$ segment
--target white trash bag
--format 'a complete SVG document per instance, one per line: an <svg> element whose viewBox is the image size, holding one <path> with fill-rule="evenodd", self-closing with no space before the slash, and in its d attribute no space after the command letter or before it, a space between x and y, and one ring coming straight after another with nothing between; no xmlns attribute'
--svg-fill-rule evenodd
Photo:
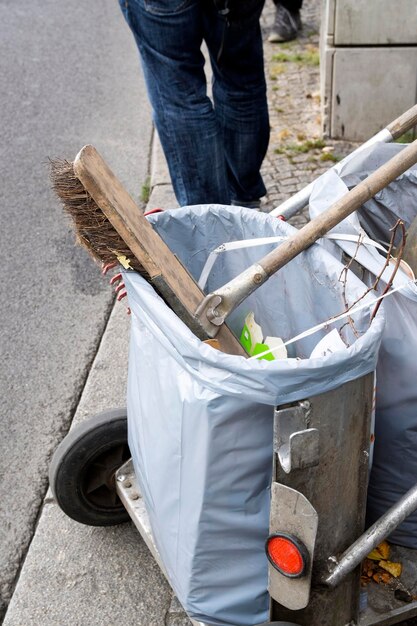
<svg viewBox="0 0 417 626"><path fill-rule="evenodd" d="M132 317L128 386L129 444L135 468L150 519L155 541L172 585L181 603L193 619L217 626L251 626L268 620L267 563L263 545L268 534L273 433L273 405L304 399L338 387L375 369L384 321L382 308L370 326L370 309L351 314L355 330L344 319L287 346L289 358L267 361L227 355L198 340L139 274L127 271L124 275ZM280 337L285 341L345 310L362 296L367 287L349 271L346 281L340 279L344 267L319 245L315 245L288 264L239 306L226 322L239 337L247 314L252 311L266 336ZM246 209L210 205L184 208L153 215L149 218L160 235L198 281L209 254L224 242L257 238L287 236L295 232L292 227L275 218ZM224 284L276 246L277 242L220 253L208 277L207 293ZM343 344L323 357L308 358L317 344L336 327Z"/></svg>

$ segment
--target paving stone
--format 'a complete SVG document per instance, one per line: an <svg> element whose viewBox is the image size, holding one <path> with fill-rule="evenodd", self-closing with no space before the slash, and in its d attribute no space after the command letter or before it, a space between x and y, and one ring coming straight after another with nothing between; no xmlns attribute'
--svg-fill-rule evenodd
<svg viewBox="0 0 417 626"><path fill-rule="evenodd" d="M323 162L321 149L313 149L300 154L290 149L294 145L304 146L306 142L321 139L320 110L320 79L318 62L319 31L321 16L321 0L304 0L301 13L303 28L297 40L283 44L268 43L267 38L272 28L275 8L272 0L267 0L262 18L262 25L264 36L264 54L265 58L271 131L270 145L263 166L262 171L267 189L267 195L264 201L265 210L271 210L281 202L319 176L333 165L332 161ZM334 147L333 155L341 158L352 151L357 145L347 142L326 140L325 145ZM307 222L307 211L304 210L305 218L295 220L298 226ZM296 62L291 60L296 54L302 61ZM276 153L283 150L289 155ZM283 56L290 60L283 61ZM281 60L276 59L277 54Z"/></svg>
<svg viewBox="0 0 417 626"><path fill-rule="evenodd" d="M147 211L157 208L166 209L178 208L178 204L172 189L171 185L161 184L153 187L149 201L147 207Z"/></svg>
<svg viewBox="0 0 417 626"><path fill-rule="evenodd" d="M67 518L55 504L46 504L16 589L2 626L97 626L121 624L125 626L163 626L170 602L171 592L159 568L133 525L129 523L109 528L96 528L83 526Z"/></svg>
<svg viewBox="0 0 417 626"><path fill-rule="evenodd" d="M167 164L163 153L161 144L156 129L154 133L152 145L151 170L151 184L152 188L158 185L170 185L171 181Z"/></svg>

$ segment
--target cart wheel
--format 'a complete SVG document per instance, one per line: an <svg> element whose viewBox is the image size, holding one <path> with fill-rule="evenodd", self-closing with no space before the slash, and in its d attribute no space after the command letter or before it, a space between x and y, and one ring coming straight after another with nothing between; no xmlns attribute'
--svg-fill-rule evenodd
<svg viewBox="0 0 417 626"><path fill-rule="evenodd" d="M127 521L129 516L117 494L115 483L115 473L123 463L130 458L130 454L127 441L127 409L116 409L101 413L74 427L63 440L54 453L49 472L50 485L54 496L61 509L71 518L81 523L93 526L103 526L114 525Z"/></svg>

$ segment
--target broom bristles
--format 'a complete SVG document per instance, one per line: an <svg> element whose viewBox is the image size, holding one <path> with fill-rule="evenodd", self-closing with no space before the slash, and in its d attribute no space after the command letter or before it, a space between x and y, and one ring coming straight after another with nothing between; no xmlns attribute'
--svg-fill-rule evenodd
<svg viewBox="0 0 417 626"><path fill-rule="evenodd" d="M130 266L137 271L144 273L144 269L99 207L83 186L74 173L73 164L68 161L60 159L52 159L50 163L50 176L53 188L63 205L65 212L71 217L75 230L77 243L86 248L96 261L107 263L114 262L118 256L125 256L130 262Z"/></svg>

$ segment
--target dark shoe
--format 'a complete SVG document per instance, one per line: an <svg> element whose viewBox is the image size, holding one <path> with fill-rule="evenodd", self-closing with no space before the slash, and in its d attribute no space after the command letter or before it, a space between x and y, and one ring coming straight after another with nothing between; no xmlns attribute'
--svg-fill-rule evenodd
<svg viewBox="0 0 417 626"><path fill-rule="evenodd" d="M276 10L274 24L271 32L267 40L272 43L276 43L288 41L295 39L299 31L302 27L300 13L299 11L291 12L282 5L278 3L276 6Z"/></svg>
<svg viewBox="0 0 417 626"><path fill-rule="evenodd" d="M259 210L261 205L261 201L260 199L256 199L251 201L247 201L243 200L234 199L231 201L231 205L234 206Z"/></svg>

